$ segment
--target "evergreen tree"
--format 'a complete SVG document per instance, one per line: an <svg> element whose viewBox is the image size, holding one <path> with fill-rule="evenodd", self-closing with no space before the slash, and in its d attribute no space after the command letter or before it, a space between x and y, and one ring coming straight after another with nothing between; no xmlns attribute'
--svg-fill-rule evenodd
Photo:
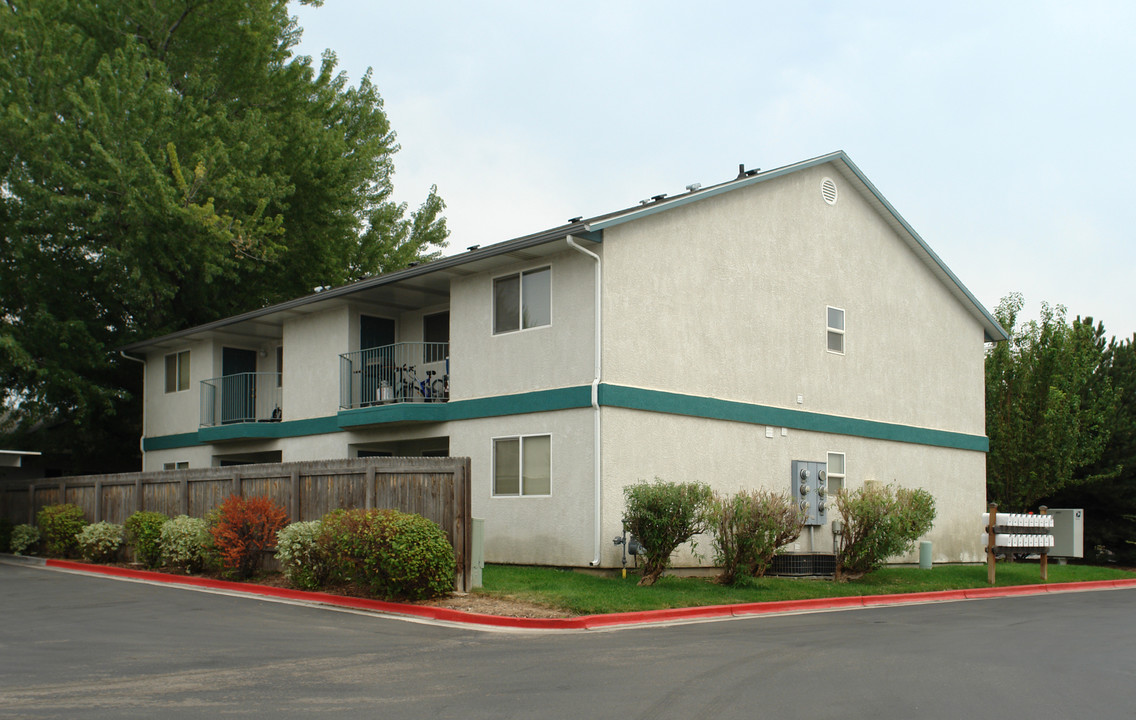
<svg viewBox="0 0 1136 720"><path fill-rule="evenodd" d="M1110 438L1116 411L1116 394L1104 362L1104 324L1093 325L1091 317L1067 323L1063 306L1052 308L1043 302L1040 320L1018 326L1017 320L1024 301L1019 293L1004 298L995 313L1000 324L1010 332L1011 340L994 346L986 356L986 427L991 449L987 457L987 497L1005 511L1027 511L1035 508L1038 502L1067 487L1116 477L1116 467L1095 469Z"/></svg>
<svg viewBox="0 0 1136 720"><path fill-rule="evenodd" d="M436 256L447 238L442 202L433 188L415 214L391 200L395 138L369 74L351 88L329 51L316 69L310 58L292 56L299 34L283 0L6 0L0 7L0 358L0 382L3 386L0 445L29 446L37 429L52 428L51 446L75 452L67 472L137 468L139 368L114 356L113 347L201 323Z"/></svg>
<svg viewBox="0 0 1136 720"><path fill-rule="evenodd" d="M1051 507L1081 508L1085 510L1084 539L1086 557L1102 560L1107 558L1130 564L1136 561L1136 334L1131 339L1120 342L1112 339L1104 352L1102 363L1105 373L1117 394L1117 410L1110 437L1100 460L1086 471L1089 476L1107 476L1106 480L1067 488L1047 500Z"/></svg>

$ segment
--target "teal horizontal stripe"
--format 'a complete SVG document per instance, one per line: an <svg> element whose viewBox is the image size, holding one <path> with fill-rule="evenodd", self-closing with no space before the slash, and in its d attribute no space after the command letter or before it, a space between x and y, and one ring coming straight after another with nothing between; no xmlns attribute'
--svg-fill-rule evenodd
<svg viewBox="0 0 1136 720"><path fill-rule="evenodd" d="M341 411L338 416L339 428L349 428L398 422L440 422L564 410L590 407L590 385L455 401L445 403L404 403Z"/></svg>
<svg viewBox="0 0 1136 720"><path fill-rule="evenodd" d="M329 433L366 427L402 423L441 422L586 408L591 404L590 386L571 387L440 403L402 403L341 411L335 416L274 423L245 423L202 428L198 432L145 438L144 450L160 450L242 439L282 438ZM609 384L600 384L598 401L604 406L789 428L810 431L984 452L989 450L989 440L983 436L838 416L790 409Z"/></svg>
<svg viewBox="0 0 1136 720"><path fill-rule="evenodd" d="M795 429L983 452L989 449L988 437L982 436L781 408L754 404L615 385L602 384L600 388L600 404L606 406L790 428Z"/></svg>
<svg viewBox="0 0 1136 720"><path fill-rule="evenodd" d="M148 437L143 438L142 446L144 451L172 449L186 447L190 447L199 444L198 436L198 432Z"/></svg>

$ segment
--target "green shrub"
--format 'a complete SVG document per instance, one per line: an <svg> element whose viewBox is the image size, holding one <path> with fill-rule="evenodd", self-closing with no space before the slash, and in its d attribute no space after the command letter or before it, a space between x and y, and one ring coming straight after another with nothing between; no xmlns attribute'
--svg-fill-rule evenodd
<svg viewBox="0 0 1136 720"><path fill-rule="evenodd" d="M776 494L766 490L745 490L728 497L714 497L707 524L714 535L715 562L723 568L718 580L725 584L734 584L746 576L760 577L765 573L778 549L799 537L804 524L804 515L796 503L785 494Z"/></svg>
<svg viewBox="0 0 1136 720"><path fill-rule="evenodd" d="M321 520L320 544L328 554L334 574L341 579L361 584L380 597L397 597L415 600L447 594L453 590L455 562L453 549L439 525L421 516L387 509L334 511Z"/></svg>
<svg viewBox="0 0 1136 720"><path fill-rule="evenodd" d="M218 510L216 520L210 524L210 531L225 568L240 578L249 578L260 564L262 552L274 545L277 532L287 524L286 510L268 497L245 497L234 494L227 497Z"/></svg>
<svg viewBox="0 0 1136 720"><path fill-rule="evenodd" d="M93 562L111 562L116 559L119 551L123 545L125 537L125 531L124 526L103 521L86 526L76 535L77 545L80 553L83 558Z"/></svg>
<svg viewBox="0 0 1136 720"><path fill-rule="evenodd" d="M0 553L5 553L9 552L11 535L14 525L8 518L0 518Z"/></svg>
<svg viewBox="0 0 1136 720"><path fill-rule="evenodd" d="M14 527L11 534L10 541L10 548L12 553L16 555L23 555L34 554L37 545L40 539L40 533L38 529L30 525L22 524Z"/></svg>
<svg viewBox="0 0 1136 720"><path fill-rule="evenodd" d="M158 567L162 561L160 539L161 527L170 520L165 514L151 511L137 511L127 518L125 525L128 543L133 547L135 561L148 568Z"/></svg>
<svg viewBox="0 0 1136 720"><path fill-rule="evenodd" d="M666 482L656 478L653 483L641 482L624 488L626 507L624 521L628 530L642 545L645 562L640 585L652 585L669 565L670 557L679 545L692 540L694 536L704 531L707 513L713 494L707 485L696 482L678 483Z"/></svg>
<svg viewBox="0 0 1136 720"><path fill-rule="evenodd" d="M842 527L838 539L835 576L838 581L856 579L881 567L888 558L910 552L918 538L931 530L935 516L934 498L928 491L921 489L896 488L892 485L882 486L871 484L851 492L842 490L837 493L836 504Z"/></svg>
<svg viewBox="0 0 1136 720"><path fill-rule="evenodd" d="M46 554L55 557L66 557L74 555L77 550L76 535L88 524L81 508L73 504L58 504L46 506L37 513L37 525L45 544Z"/></svg>
<svg viewBox="0 0 1136 720"><path fill-rule="evenodd" d="M163 562L186 573L198 572L217 563L217 557L207 521L201 519L180 515L162 524L160 532L160 545Z"/></svg>
<svg viewBox="0 0 1136 720"><path fill-rule="evenodd" d="M328 557L319 543L321 528L321 522L317 520L289 524L277 533L275 556L279 563L285 576L297 587L310 590L319 588L328 581L331 570Z"/></svg>

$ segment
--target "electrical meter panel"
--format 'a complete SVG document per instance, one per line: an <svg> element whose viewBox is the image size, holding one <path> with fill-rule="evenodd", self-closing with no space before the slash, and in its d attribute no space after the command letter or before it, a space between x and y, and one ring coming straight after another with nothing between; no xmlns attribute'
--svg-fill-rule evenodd
<svg viewBox="0 0 1136 720"><path fill-rule="evenodd" d="M827 495L827 479L826 464L822 462L792 461L792 470L791 495L804 513L806 526L826 525L828 519L829 499Z"/></svg>

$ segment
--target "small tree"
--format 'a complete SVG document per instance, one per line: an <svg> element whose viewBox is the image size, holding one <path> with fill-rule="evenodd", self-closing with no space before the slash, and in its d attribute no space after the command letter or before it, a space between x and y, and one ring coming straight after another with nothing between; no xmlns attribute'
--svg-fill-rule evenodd
<svg viewBox="0 0 1136 720"><path fill-rule="evenodd" d="M723 568L717 580L724 584L735 584L743 576L761 577L768 568L777 549L799 537L804 524L804 515L798 506L785 494L776 494L766 490L744 490L730 497L715 497L709 517L709 526L714 534L715 562Z"/></svg>
<svg viewBox="0 0 1136 720"><path fill-rule="evenodd" d="M249 578L259 566L262 551L275 545L277 532L287 524L287 514L284 508L265 496L246 498L235 494L229 496L220 506L216 522L209 528L226 569L241 578Z"/></svg>
<svg viewBox="0 0 1136 720"><path fill-rule="evenodd" d="M638 585L653 585L669 564L670 558L679 545L689 541L696 535L704 531L712 493L708 486L700 482L673 483L656 478L653 483L641 482L625 487L626 511L624 521L629 532L636 537L643 549L645 560L643 575Z"/></svg>
<svg viewBox="0 0 1136 720"><path fill-rule="evenodd" d="M839 537L835 576L837 581L856 579L879 568L888 558L909 552L918 538L931 530L935 516L934 498L927 490L919 489L897 488L893 485L882 486L870 484L853 491L840 490L836 496L836 506L841 518L842 528Z"/></svg>

